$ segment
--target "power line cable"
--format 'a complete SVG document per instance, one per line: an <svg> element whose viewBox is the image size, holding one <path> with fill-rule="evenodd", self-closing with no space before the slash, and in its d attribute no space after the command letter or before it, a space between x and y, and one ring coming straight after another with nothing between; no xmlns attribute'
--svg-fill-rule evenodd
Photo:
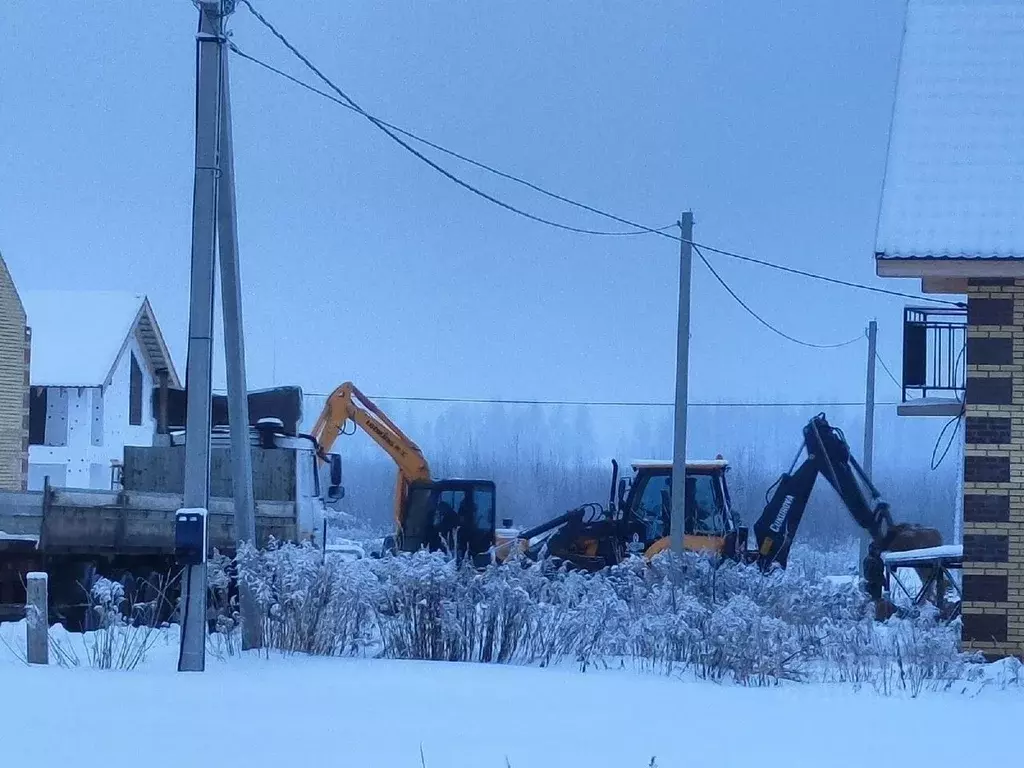
<svg viewBox="0 0 1024 768"><path fill-rule="evenodd" d="M709 271L736 302L749 314L762 325L781 337L799 345L811 348L824 349L835 349L848 346L862 340L862 334L843 342L827 344L808 342L790 335L774 326L749 306L732 288L721 276L704 255L701 247L695 244L691 245Z"/></svg>
<svg viewBox="0 0 1024 768"><path fill-rule="evenodd" d="M930 466L932 470L936 470L942 463L948 454L956 438L960 431L965 413L965 405L961 404L960 412L949 420L942 428L933 448ZM940 456L936 459L937 454L944 435L950 427L955 426L943 451Z"/></svg>
<svg viewBox="0 0 1024 768"><path fill-rule="evenodd" d="M248 0L240 0L250 12L265 26L301 61L329 87L333 90L354 109L400 146L426 164L453 182L474 194L500 207L525 218L559 229L580 234L603 236L628 236L646 234L649 230L645 228L631 232L596 230L568 225L527 212L496 197L463 180L426 156L406 142L394 131L378 119L366 111L323 73L279 32L271 23L256 10Z"/></svg>
<svg viewBox="0 0 1024 768"><path fill-rule="evenodd" d="M962 302L958 302L926 296L919 296L903 292L831 277L745 255L733 251L694 242L690 244L720 255L784 272L801 276L837 285L854 288L885 295L944 304L959 307L967 306Z"/></svg>
<svg viewBox="0 0 1024 768"><path fill-rule="evenodd" d="M415 396L404 397L400 396L373 395L372 399L377 401L449 404L552 406L607 407L674 407L675 403L667 401L600 401L561 399L523 399ZM800 407L813 408L836 407L864 407L864 402L845 401L825 402L818 401L762 402L725 401L727 402L692 402L687 405L691 408L791 408ZM326 392L303 392L304 396L326 398L330 394ZM890 402L875 403L879 406L895 406L900 403ZM226 390L217 390L217 394L225 394Z"/></svg>
<svg viewBox="0 0 1024 768"><path fill-rule="evenodd" d="M272 65L246 53L232 43L232 50L241 57L299 86L354 112L358 112L383 130L398 133L443 153L505 179L518 183L551 198L634 228L631 232L598 232L570 227L525 213L467 185L456 177L406 146L411 151L445 176L496 204L535 221L586 234L623 235L656 234L678 242L681 237L668 233L672 226L652 228L546 189L541 186L445 147L408 130L370 114L355 103L317 69L264 17L256 11L249 0L241 0L252 13L259 20L309 68L348 101L340 99ZM784 272L837 285L896 297L956 306L962 303L903 292L831 277L740 254L736 252L691 240L691 245L699 246L710 252Z"/></svg>
<svg viewBox="0 0 1024 768"><path fill-rule="evenodd" d="M375 121L395 132L449 156L502 178L524 186L548 197L599 215L608 216L601 210L551 191L528 180L467 156L430 140L409 130L381 118L374 116ZM241 50L236 44L232 43L231 48L237 55L314 93L344 108L357 113L361 111L345 101L251 55ZM638 235L656 233L665 233L677 226L675 223L653 230L634 224L638 231L609 233L616 235Z"/></svg>
<svg viewBox="0 0 1024 768"><path fill-rule="evenodd" d="M468 184L427 158L397 136L390 126L365 111L350 97L317 68L270 22L257 11L249 0L241 0L249 11L302 62L341 97L349 107L368 119L377 127L406 149L453 181L517 213L525 213L518 209L510 206ZM804 341L782 331L768 322L741 299L712 266L697 244L688 241L697 252L703 262L726 291L757 321L783 338L805 347L821 349L833 349L847 346L860 340L860 336L848 341L831 344L821 344ZM472 160L476 165L539 190L540 187ZM661 234L677 241L682 238L636 224L630 224L641 229L628 234L639 234L646 232ZM567 198L544 191L544 193L561 200L577 204ZM601 215L607 215L597 209L578 204ZM418 141L419 137L398 128ZM625 223L626 220L613 217ZM548 220L542 220L546 223L553 223ZM531 214L527 215L540 221ZM464 156L456 155L462 160ZM289 76L289 80L297 81ZM431 146L439 147L431 142ZM560 229L566 227L559 224Z"/></svg>
<svg viewBox="0 0 1024 768"><path fill-rule="evenodd" d="M899 390L900 388L901 392L903 388L901 383L895 376L876 350L875 356L877 361L884 371Z"/></svg>

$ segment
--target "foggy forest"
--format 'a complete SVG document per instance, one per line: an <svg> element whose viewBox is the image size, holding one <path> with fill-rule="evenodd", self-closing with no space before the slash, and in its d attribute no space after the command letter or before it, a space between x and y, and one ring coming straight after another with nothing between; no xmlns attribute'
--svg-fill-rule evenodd
<svg viewBox="0 0 1024 768"><path fill-rule="evenodd" d="M424 452L434 476L493 479L498 487L497 519L511 518L516 526L536 524L587 502L608 502L613 457L626 472L631 460L672 458L672 408L661 406L625 406L387 402L379 403ZM734 505L744 523L752 525L763 509L766 492L791 465L801 445L803 425L817 413L824 413L833 425L843 430L857 460L863 459L864 406L852 404L694 404L689 408L688 453L691 458L712 458L720 454L732 464L727 478ZM945 418L914 419L897 416L895 404L876 405L872 480L890 504L896 521L918 522L938 528L946 541L953 541L957 498L957 463L962 460L962 432ZM396 466L364 433L358 432L341 438L333 449L343 457L346 510L371 532L383 532L390 526ZM818 480L798 536L806 543L834 547L860 531L825 480ZM323 396L305 395L303 421L310 423L323 405Z"/></svg>

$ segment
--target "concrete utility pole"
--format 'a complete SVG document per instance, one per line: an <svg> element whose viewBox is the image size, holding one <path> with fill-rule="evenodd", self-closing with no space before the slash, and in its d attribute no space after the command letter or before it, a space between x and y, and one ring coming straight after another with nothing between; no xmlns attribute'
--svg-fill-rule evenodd
<svg viewBox="0 0 1024 768"><path fill-rule="evenodd" d="M674 405L673 466L673 485L671 497L671 526L670 533L671 551L682 554L684 544L686 453L688 389L688 372L691 292L693 213L688 211L682 214L680 222L681 237L676 370L676 388Z"/></svg>
<svg viewBox="0 0 1024 768"><path fill-rule="evenodd" d="M876 350L877 332L877 321L871 319L867 331L867 369L862 466L868 478L872 478L873 468L875 389L877 354ZM867 554L869 543L868 537L862 534L860 538L860 553L859 562L863 570L863 561Z"/></svg>
<svg viewBox="0 0 1024 768"><path fill-rule="evenodd" d="M186 435L183 502L185 507L209 509L213 331L218 188L220 172L219 150L224 48L222 30L223 0L205 0L199 4L200 22L197 37L198 54L196 114L196 142L191 255L191 282L186 386L187 392ZM207 567L205 562L187 567L183 579L183 606L178 671L205 671Z"/></svg>
<svg viewBox="0 0 1024 768"><path fill-rule="evenodd" d="M244 344L234 179L233 148L228 62L229 57L225 49L221 55L220 144L218 211L219 253L221 273L221 290L226 359L226 371L231 449L235 531L239 552L244 543L256 544L255 511ZM261 628L255 607L255 601L248 584L242 581L239 585L243 651L261 647Z"/></svg>
<svg viewBox="0 0 1024 768"><path fill-rule="evenodd" d="M44 572L31 572L27 574L26 594L26 611L27 623L26 634L27 640L26 659L29 664L35 664L44 665L48 664L48 631L49 627L48 604L48 574Z"/></svg>

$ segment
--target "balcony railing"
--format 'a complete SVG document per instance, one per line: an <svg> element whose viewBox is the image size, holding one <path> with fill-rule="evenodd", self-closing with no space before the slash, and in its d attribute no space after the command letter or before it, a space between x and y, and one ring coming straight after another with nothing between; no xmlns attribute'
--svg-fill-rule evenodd
<svg viewBox="0 0 1024 768"><path fill-rule="evenodd" d="M967 310L963 307L906 307L904 311L903 338L902 399L905 404L947 401L951 403L960 403L964 397L966 373Z"/></svg>

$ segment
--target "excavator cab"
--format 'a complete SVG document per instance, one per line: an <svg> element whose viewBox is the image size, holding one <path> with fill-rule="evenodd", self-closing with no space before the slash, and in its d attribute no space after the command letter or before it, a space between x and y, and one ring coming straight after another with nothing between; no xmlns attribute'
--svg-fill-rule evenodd
<svg viewBox="0 0 1024 768"><path fill-rule="evenodd" d="M494 482L482 480L447 479L432 481L418 481L410 484L404 505L402 525L394 543L394 550L412 552L422 550L454 552L457 558L470 557L475 565L489 562L491 548L494 544L496 524L496 491Z"/></svg>

